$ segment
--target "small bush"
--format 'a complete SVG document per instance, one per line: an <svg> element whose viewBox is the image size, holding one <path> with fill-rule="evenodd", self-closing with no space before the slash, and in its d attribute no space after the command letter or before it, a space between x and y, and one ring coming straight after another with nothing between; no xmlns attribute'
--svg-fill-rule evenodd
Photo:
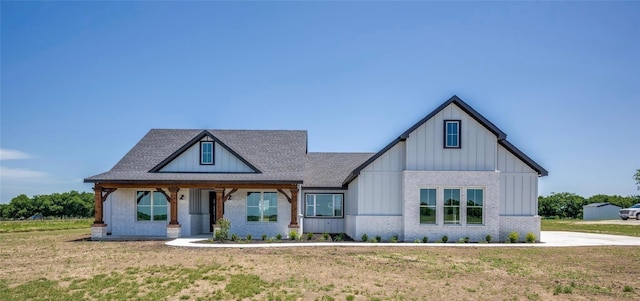
<svg viewBox="0 0 640 301"><path fill-rule="evenodd" d="M464 243L469 243L470 241L470 237L469 236L465 236L463 237Z"/></svg>
<svg viewBox="0 0 640 301"><path fill-rule="evenodd" d="M525 239L527 243L535 243L536 239L536 235L531 232L529 232L528 234L527 232Z"/></svg>
<svg viewBox="0 0 640 301"><path fill-rule="evenodd" d="M364 233L361 238L362 241L364 242L368 241L368 235L365 233Z"/></svg>
<svg viewBox="0 0 640 301"><path fill-rule="evenodd" d="M378 242L375 237L373 237L369 239L369 242L373 243L377 243Z"/></svg>
<svg viewBox="0 0 640 301"><path fill-rule="evenodd" d="M421 240L418 238L417 238L412 242L417 243L421 243Z"/></svg>
<svg viewBox="0 0 640 301"><path fill-rule="evenodd" d="M277 241L278 240L281 240L282 238L282 234L278 233L276 236Z"/></svg>
<svg viewBox="0 0 640 301"><path fill-rule="evenodd" d="M633 287L626 285L625 285L623 289L623 292L632 292L634 291Z"/></svg>
<svg viewBox="0 0 640 301"><path fill-rule="evenodd" d="M397 234L393 234L395 235L391 236L390 241L392 243L397 243L398 241L398 236Z"/></svg>
<svg viewBox="0 0 640 301"><path fill-rule="evenodd" d="M231 236L231 240L235 242L236 241L238 240L238 237L234 232Z"/></svg>
<svg viewBox="0 0 640 301"><path fill-rule="evenodd" d="M487 234L485 238L486 242L489 243L492 241L492 236L489 234Z"/></svg>
<svg viewBox="0 0 640 301"><path fill-rule="evenodd" d="M428 243L428 237L426 236L425 235L422 239L422 243Z"/></svg>
<svg viewBox="0 0 640 301"><path fill-rule="evenodd" d="M291 230L289 233L289 238L292 240L296 240L298 237L297 231L295 230Z"/></svg>
<svg viewBox="0 0 640 301"><path fill-rule="evenodd" d="M266 234L262 234L261 238L262 238L263 241L267 239L267 235Z"/></svg>
<svg viewBox="0 0 640 301"><path fill-rule="evenodd" d="M334 241L339 242L344 240L344 235L341 233L339 234L334 237Z"/></svg>
<svg viewBox="0 0 640 301"><path fill-rule="evenodd" d="M382 240L381 236L377 235L376 234L375 240L376 238L376 242L378 242L378 243L382 241Z"/></svg>
<svg viewBox="0 0 640 301"><path fill-rule="evenodd" d="M307 240L311 240L313 237L313 233L310 232L306 234Z"/></svg>
<svg viewBox="0 0 640 301"><path fill-rule="evenodd" d="M327 239L328 241L330 237L328 233L326 232L325 231L322 235L322 236L326 242Z"/></svg>
<svg viewBox="0 0 640 301"><path fill-rule="evenodd" d="M246 239L247 241L251 241L252 239L252 235L251 234L247 234Z"/></svg>
<svg viewBox="0 0 640 301"><path fill-rule="evenodd" d="M441 239L441 240L443 243L447 243L448 239L449 239L448 236L444 235Z"/></svg>
<svg viewBox="0 0 640 301"><path fill-rule="evenodd" d="M325 236L320 236L318 239L318 241L326 241L327 239L326 240Z"/></svg>
<svg viewBox="0 0 640 301"><path fill-rule="evenodd" d="M229 220L224 218L221 218L216 221L216 229L214 232L214 239L221 242L227 239L228 239L228 235L231 225L230 221Z"/></svg>
<svg viewBox="0 0 640 301"><path fill-rule="evenodd" d="M458 239L457 242L458 243L465 243L465 241L463 237L462 237Z"/></svg>
<svg viewBox="0 0 640 301"><path fill-rule="evenodd" d="M277 240L273 237L270 237L266 239L267 244L268 243L272 243L276 241Z"/></svg>
<svg viewBox="0 0 640 301"><path fill-rule="evenodd" d="M508 239L510 243L517 243L519 238L519 233L517 231L513 231L509 234Z"/></svg>

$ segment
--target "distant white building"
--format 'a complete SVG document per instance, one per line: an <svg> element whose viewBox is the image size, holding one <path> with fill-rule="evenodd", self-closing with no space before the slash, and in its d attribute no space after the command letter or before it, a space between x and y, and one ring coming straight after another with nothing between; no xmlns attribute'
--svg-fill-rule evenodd
<svg viewBox="0 0 640 301"><path fill-rule="evenodd" d="M583 206L583 220L604 220L619 219L619 212L622 208L618 206L608 203L594 203Z"/></svg>
<svg viewBox="0 0 640 301"><path fill-rule="evenodd" d="M358 241L366 233L370 238L379 235L385 240L395 235L402 241L412 241L426 236L435 241L446 234L452 242L468 235L472 241L482 240L488 234L503 241L511 231L520 232L522 238L530 231L540 238L540 218L538 214L538 177L547 176L547 171L505 139L507 135L459 98L453 96L400 135L377 153L319 153L307 152L307 131L152 129L110 171L87 178L85 182L94 183L96 212L92 233L93 238L102 238L110 234L116 236L187 236L211 232L213 223L223 216L231 221L231 232L240 236L285 235L291 230L320 233L345 233Z"/></svg>

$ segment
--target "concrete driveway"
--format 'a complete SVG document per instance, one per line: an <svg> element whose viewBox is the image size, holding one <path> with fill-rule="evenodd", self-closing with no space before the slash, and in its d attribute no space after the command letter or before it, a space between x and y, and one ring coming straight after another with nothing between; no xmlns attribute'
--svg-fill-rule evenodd
<svg viewBox="0 0 640 301"><path fill-rule="evenodd" d="M575 232L553 231L541 231L541 235L540 239L542 243L539 245L564 247L571 246L640 246L640 237L623 236L617 235L599 234Z"/></svg>
<svg viewBox="0 0 640 301"><path fill-rule="evenodd" d="M202 237L180 238L166 242L166 245L181 247L222 248L268 248L291 247L328 247L345 246L368 247L400 247L404 246L421 247L530 247L565 247L588 246L640 246L640 237L634 237L614 235L585 233L557 231L541 231L541 243L529 244L520 243L514 244L495 243L489 244L474 243L470 244L448 243L430 243L426 244L414 243L370 243L336 242L300 243L275 243L233 244L210 244L196 243L199 241L205 240L209 237Z"/></svg>

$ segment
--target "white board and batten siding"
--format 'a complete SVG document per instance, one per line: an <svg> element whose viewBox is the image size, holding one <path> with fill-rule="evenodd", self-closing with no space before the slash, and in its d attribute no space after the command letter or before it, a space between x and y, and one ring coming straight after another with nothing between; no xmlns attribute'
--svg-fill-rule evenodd
<svg viewBox="0 0 640 301"><path fill-rule="evenodd" d="M349 196L347 190L316 190L311 189L307 190L303 190L302 193L300 213L304 214L303 223L303 231L314 233L345 233L345 222L346 208ZM343 194L343 203L342 207L343 213L343 217L307 217L306 210L306 194Z"/></svg>
<svg viewBox="0 0 640 301"><path fill-rule="evenodd" d="M405 142L399 142L394 146L362 170L359 176L354 180L359 182L353 186L357 189L357 195L358 201L355 210L357 215L401 215L403 210L402 201L402 172L405 168ZM353 212L352 208L349 208L349 212Z"/></svg>
<svg viewBox="0 0 640 301"><path fill-rule="evenodd" d="M214 165L200 165L200 143L196 143L160 170L162 172L254 172L251 168L230 152L219 144L214 142ZM205 137L200 141L214 141L209 137Z"/></svg>
<svg viewBox="0 0 640 301"><path fill-rule="evenodd" d="M500 215L515 216L530 216L537 215L537 211L538 203L537 199L538 193L538 176L537 172L516 157L502 146L498 146L498 169L501 174L501 178L500 197L501 201L500 208Z"/></svg>
<svg viewBox="0 0 640 301"><path fill-rule="evenodd" d="M407 156L406 166L408 170L439 171L494 171L497 145L497 140L495 135L454 104L451 104L413 131L406 140ZM460 138L461 148L444 148L444 120L460 120Z"/></svg>

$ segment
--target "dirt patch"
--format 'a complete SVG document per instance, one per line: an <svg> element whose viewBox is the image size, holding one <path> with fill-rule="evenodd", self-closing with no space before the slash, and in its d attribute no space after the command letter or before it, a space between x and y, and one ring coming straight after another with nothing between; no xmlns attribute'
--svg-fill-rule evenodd
<svg viewBox="0 0 640 301"><path fill-rule="evenodd" d="M166 246L163 241L101 242L83 240L90 234L86 231L71 230L28 234L0 234L0 262L3 271L0 275L0 284L6 283L8 291L17 290L20 285L48 279L63 288L82 279L105 283L101 275L114 275L122 278L120 284L130 275L136 276L131 281L139 285L139 295L147 298L153 287L148 283L166 278L170 281L187 281L188 285L166 295L169 300L226 299L243 299L229 288L231 283L251 280L261 287L260 293L247 299L346 299L364 300L431 299L479 300L513 299L520 300L570 299L575 300L611 300L640 298L638 265L622 268L640 259L640 247L530 248L417 248L379 247L374 249L353 247L260 248L256 249L179 248ZM88 293L86 299L100 299Z"/></svg>

